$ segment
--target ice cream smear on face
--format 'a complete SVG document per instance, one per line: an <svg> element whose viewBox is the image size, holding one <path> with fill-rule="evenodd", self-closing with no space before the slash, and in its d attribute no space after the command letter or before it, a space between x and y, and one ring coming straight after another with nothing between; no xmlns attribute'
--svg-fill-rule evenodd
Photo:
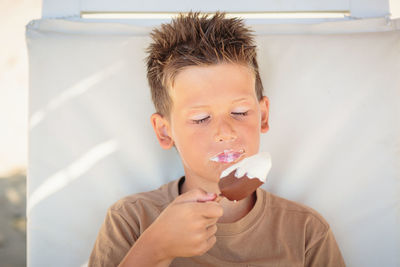
<svg viewBox="0 0 400 267"><path fill-rule="evenodd" d="M243 149L236 151L232 150L234 149L228 149L230 150L225 150L222 152L210 158L211 161L223 163L230 163L235 161L239 158L244 154L244 150Z"/></svg>
<svg viewBox="0 0 400 267"><path fill-rule="evenodd" d="M222 196L224 196L230 200L240 200L247 197L266 181L267 176L271 168L271 158L269 152L262 152L246 158L229 167L222 172L220 176L219 186Z"/></svg>

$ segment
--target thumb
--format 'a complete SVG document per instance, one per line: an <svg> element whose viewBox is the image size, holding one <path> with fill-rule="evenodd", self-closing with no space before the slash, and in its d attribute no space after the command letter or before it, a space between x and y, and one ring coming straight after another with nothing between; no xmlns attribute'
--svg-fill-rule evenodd
<svg viewBox="0 0 400 267"><path fill-rule="evenodd" d="M217 198L217 194L215 193L209 193L204 190L200 188L195 188L197 189L193 189L183 194L178 197L179 198L178 202L201 202L212 201L216 199Z"/></svg>

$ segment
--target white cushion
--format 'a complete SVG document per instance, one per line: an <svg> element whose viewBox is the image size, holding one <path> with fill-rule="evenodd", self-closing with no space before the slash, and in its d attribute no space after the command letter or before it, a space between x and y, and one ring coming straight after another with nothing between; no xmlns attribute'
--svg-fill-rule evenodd
<svg viewBox="0 0 400 267"><path fill-rule="evenodd" d="M399 266L400 262L400 138L400 42L399 21L380 19L311 24L253 25L257 33L259 66L266 94L270 99L270 131L262 136L262 149L272 154L272 168L264 188L275 194L310 206L322 214L330 224L348 266ZM150 27L119 23L70 21L66 20L37 20L27 26L27 38L30 68L29 120L28 217L28 265L34 266L78 266L86 264L107 209L112 203L126 195L153 189L184 174L179 158L174 149L166 151L159 147L149 120L154 111L146 78L145 55L144 50L148 44Z"/></svg>

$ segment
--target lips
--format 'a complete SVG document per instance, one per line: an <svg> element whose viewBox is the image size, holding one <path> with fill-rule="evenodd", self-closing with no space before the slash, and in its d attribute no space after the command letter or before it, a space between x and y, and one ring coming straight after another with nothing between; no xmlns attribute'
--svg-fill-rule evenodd
<svg viewBox="0 0 400 267"><path fill-rule="evenodd" d="M225 150L222 152L210 158L211 161L222 163L230 163L235 161L239 158L244 154L244 150L243 149L236 151L232 149L228 149L230 150Z"/></svg>

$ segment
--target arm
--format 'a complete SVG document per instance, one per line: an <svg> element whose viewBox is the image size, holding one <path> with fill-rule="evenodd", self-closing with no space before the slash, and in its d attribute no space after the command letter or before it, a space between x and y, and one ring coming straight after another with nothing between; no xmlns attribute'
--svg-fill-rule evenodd
<svg viewBox="0 0 400 267"><path fill-rule="evenodd" d="M223 210L219 203L215 201L217 194L209 194L199 189L195 189L179 196L169 205L140 237L126 255L119 266L145 266L157 266L161 267L168 266L175 257L190 257L204 254L215 244L216 223L220 216L222 216Z"/></svg>
<svg viewBox="0 0 400 267"><path fill-rule="evenodd" d="M167 258L164 252L165 250L161 247L157 237L151 230L150 228L144 232L130 249L127 254L119 265L119 267L129 266L132 267L136 266L140 266L147 267L145 266L154 267L168 267L174 258Z"/></svg>
<svg viewBox="0 0 400 267"><path fill-rule="evenodd" d="M122 216L119 211L114 209L111 206L108 210L103 223L100 229L95 243L89 259L88 266L104 267L113 266L117 266L130 248L136 241L140 232L137 223L128 220Z"/></svg>
<svg viewBox="0 0 400 267"><path fill-rule="evenodd" d="M154 266L156 267L169 266L171 260L165 259L162 253L163 249L158 244L157 235L150 230L151 225L138 239L139 231L140 233L138 226L132 222L129 223L119 212L111 208L107 211L107 215L98 235L97 239L90 258L88 266L102 266L106 267L111 266L117 266L120 262L120 266L144 266Z"/></svg>
<svg viewBox="0 0 400 267"><path fill-rule="evenodd" d="M168 266L175 257L189 257L203 254L211 248L216 241L215 235L216 229L216 223L223 211L219 203L215 201L216 194L209 195L201 189L196 189L181 195L174 200L141 235L138 226L127 220L116 210L109 209L105 220L99 233L93 250L89 260L89 266L126 266Z"/></svg>

